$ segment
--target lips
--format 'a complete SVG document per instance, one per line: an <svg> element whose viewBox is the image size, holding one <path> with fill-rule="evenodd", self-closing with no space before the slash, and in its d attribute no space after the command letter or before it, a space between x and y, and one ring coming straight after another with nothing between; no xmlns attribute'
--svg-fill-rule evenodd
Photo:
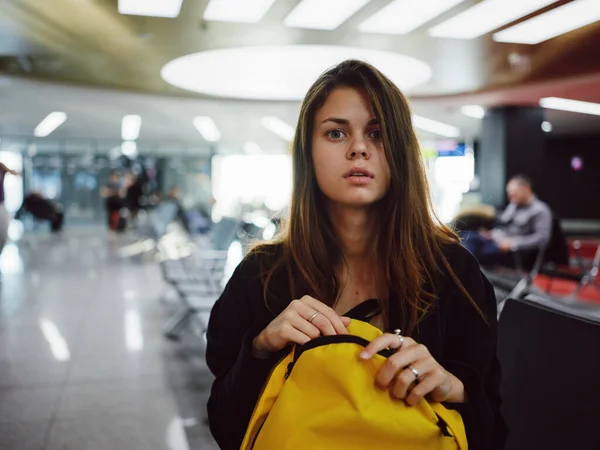
<svg viewBox="0 0 600 450"><path fill-rule="evenodd" d="M344 174L344 178L355 177L361 177L374 178L374 175L366 169L357 167L353 167L348 171Z"/></svg>

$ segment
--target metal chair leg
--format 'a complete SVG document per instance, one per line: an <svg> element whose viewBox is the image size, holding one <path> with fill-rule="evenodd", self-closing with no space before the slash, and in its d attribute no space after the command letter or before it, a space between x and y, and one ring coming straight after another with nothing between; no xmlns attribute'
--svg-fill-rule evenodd
<svg viewBox="0 0 600 450"><path fill-rule="evenodd" d="M164 327L164 336L171 340L179 340L180 334L183 329L187 324L190 318L193 313L189 308L182 308L171 316L167 322Z"/></svg>

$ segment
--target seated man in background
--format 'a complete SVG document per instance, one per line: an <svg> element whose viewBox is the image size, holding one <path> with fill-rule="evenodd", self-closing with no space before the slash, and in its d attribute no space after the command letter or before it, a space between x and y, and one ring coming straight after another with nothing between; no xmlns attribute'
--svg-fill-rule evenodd
<svg viewBox="0 0 600 450"><path fill-rule="evenodd" d="M530 179L524 175L516 175L508 182L506 190L510 203L498 219L498 225L492 230L467 231L463 235L463 243L478 259L481 265L495 265L510 266L514 265L514 259L512 253L518 251L522 254L527 265L531 265L539 248L548 244L551 238L552 224L552 214L550 208L535 196Z"/></svg>

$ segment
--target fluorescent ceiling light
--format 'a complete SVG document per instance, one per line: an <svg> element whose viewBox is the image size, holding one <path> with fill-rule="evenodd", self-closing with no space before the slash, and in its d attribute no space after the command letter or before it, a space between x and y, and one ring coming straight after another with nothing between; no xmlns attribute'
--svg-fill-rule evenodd
<svg viewBox="0 0 600 450"><path fill-rule="evenodd" d="M371 0L302 0L291 12L284 20L284 24L289 27L325 30L333 30L337 28L367 4Z"/></svg>
<svg viewBox="0 0 600 450"><path fill-rule="evenodd" d="M578 0L559 7L521 23L509 28L494 34L493 37L495 41L502 42L528 44L536 44L569 32L600 20L600 1L596 0Z"/></svg>
<svg viewBox="0 0 600 450"><path fill-rule="evenodd" d="M540 99L540 106L545 108L573 112L596 115L600 115L600 104L554 97L549 97Z"/></svg>
<svg viewBox="0 0 600 450"><path fill-rule="evenodd" d="M121 153L126 156L131 158L137 156L137 143L134 141L123 141L121 145Z"/></svg>
<svg viewBox="0 0 600 450"><path fill-rule="evenodd" d="M119 0L118 10L120 14L170 18L177 18L180 12L183 0Z"/></svg>
<svg viewBox="0 0 600 450"><path fill-rule="evenodd" d="M194 119L193 123L196 128L200 133L206 141L213 142L218 142L221 138L221 132L217 127L214 121L211 117L205 116L199 116Z"/></svg>
<svg viewBox="0 0 600 450"><path fill-rule="evenodd" d="M432 74L431 68L424 62L414 58L396 53L366 48L318 45L284 45L280 46L255 46L212 50L184 56L167 63L160 72L165 81L177 87L204 94L222 97L248 99L273 100L301 100L315 80L326 70L347 59L356 59L366 61L374 65L392 80L401 90L406 91L429 80Z"/></svg>
<svg viewBox="0 0 600 450"><path fill-rule="evenodd" d="M122 139L127 140L134 141L138 139L140 131L142 119L139 115L125 115L122 120Z"/></svg>
<svg viewBox="0 0 600 450"><path fill-rule="evenodd" d="M39 137L45 137L52 133L56 129L62 124L66 121L67 117L66 113L62 112L52 112L44 119L40 123L34 130L34 136Z"/></svg>
<svg viewBox="0 0 600 450"><path fill-rule="evenodd" d="M265 128L287 141L292 141L294 137L295 131L293 127L284 121L277 117L271 116L267 116L262 119L261 123Z"/></svg>
<svg viewBox="0 0 600 450"><path fill-rule="evenodd" d="M478 119L481 119L485 117L485 110L482 106L476 105L465 105L461 107L461 112L466 116Z"/></svg>
<svg viewBox="0 0 600 450"><path fill-rule="evenodd" d="M472 39L490 32L516 20L532 13L558 0L484 0L484 1L463 12L458 14L434 27L429 30L429 35L437 37L465 39Z"/></svg>
<svg viewBox="0 0 600 450"><path fill-rule="evenodd" d="M551 132L553 129L553 127L551 123L547 121L543 121L541 125L541 129L545 132Z"/></svg>
<svg viewBox="0 0 600 450"><path fill-rule="evenodd" d="M456 127L417 115L412 115L413 122L413 126L418 129L436 134L443 136L450 137L460 137L460 130Z"/></svg>
<svg viewBox="0 0 600 450"><path fill-rule="evenodd" d="M246 142L243 147L244 152L249 155L254 155L261 154L262 152L260 146L255 142L249 141L251 142Z"/></svg>
<svg viewBox="0 0 600 450"><path fill-rule="evenodd" d="M259 22L272 6L275 0L211 0L206 9L203 16L204 20L211 21L237 22L240 23L254 23Z"/></svg>
<svg viewBox="0 0 600 450"><path fill-rule="evenodd" d="M379 11L359 25L359 30L363 32L387 34L405 34L414 30L457 5L465 0L423 0L419 1L411 0L395 0L384 7Z"/></svg>

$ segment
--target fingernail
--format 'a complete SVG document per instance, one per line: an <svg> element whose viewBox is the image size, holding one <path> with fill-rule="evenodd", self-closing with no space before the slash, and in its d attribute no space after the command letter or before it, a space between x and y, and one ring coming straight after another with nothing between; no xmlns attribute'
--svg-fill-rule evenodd
<svg viewBox="0 0 600 450"><path fill-rule="evenodd" d="M368 359L369 357L369 353L365 351L364 351L360 353L360 358L363 359Z"/></svg>

